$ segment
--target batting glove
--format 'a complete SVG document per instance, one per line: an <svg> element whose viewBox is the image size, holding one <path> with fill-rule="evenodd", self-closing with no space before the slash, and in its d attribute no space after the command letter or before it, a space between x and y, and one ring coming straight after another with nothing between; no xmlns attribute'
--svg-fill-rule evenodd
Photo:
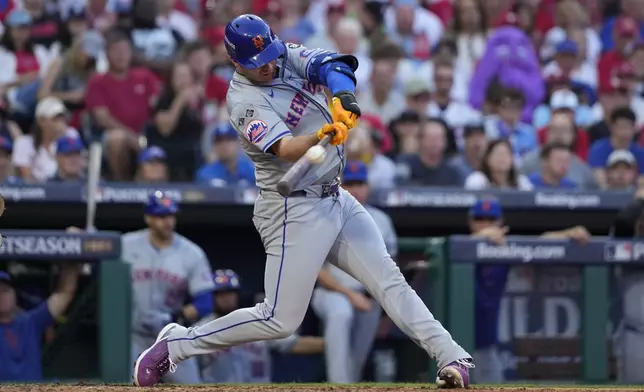
<svg viewBox="0 0 644 392"><path fill-rule="evenodd" d="M317 131L317 136L320 140L324 138L327 134L331 134L332 138L330 144L334 146L342 144L346 141L349 133L349 129L344 123L340 122L335 122L332 124L325 124L322 128Z"/></svg>
<svg viewBox="0 0 644 392"><path fill-rule="evenodd" d="M358 104L354 93L347 91L335 93L332 99L331 107L331 111L333 122L340 122L346 125L348 129L352 129L356 126L361 115L361 111Z"/></svg>

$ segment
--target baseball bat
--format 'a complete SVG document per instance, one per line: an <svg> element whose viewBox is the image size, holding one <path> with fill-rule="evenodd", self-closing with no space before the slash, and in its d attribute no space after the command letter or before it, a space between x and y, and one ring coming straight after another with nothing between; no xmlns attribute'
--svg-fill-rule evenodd
<svg viewBox="0 0 644 392"><path fill-rule="evenodd" d="M88 166L87 187L86 221L86 229L88 232L95 231L95 220L97 204L97 196L101 169L102 155L102 147L101 143L95 142L90 145Z"/></svg>
<svg viewBox="0 0 644 392"><path fill-rule="evenodd" d="M313 164L308 160L305 154L286 172L277 185L277 189L280 195L285 197L291 194L296 185L306 174ZM316 145L326 148L333 136L327 133Z"/></svg>

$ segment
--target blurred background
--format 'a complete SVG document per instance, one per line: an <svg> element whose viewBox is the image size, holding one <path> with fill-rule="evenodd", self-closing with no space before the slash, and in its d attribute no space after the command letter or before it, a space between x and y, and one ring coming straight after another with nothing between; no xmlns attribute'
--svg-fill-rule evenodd
<svg viewBox="0 0 644 392"><path fill-rule="evenodd" d="M62 263L74 250L62 235L53 239L45 231L84 225L89 143L100 142L104 146L96 228L123 233L144 228L178 232L202 248L213 272L243 283L222 288L230 307L251 305L262 299L264 252L250 220L255 193L253 164L242 151L226 113L226 91L234 71L223 44L225 22L238 15L252 12L264 18L283 41L355 55L359 60L357 97L364 116L346 143L352 178L346 184L359 199L383 210L392 224L395 257L410 282L450 329L455 328L449 300L457 287L445 272L457 251L428 239L459 234L500 249L499 264L478 264L487 255L472 254L474 307L468 316L477 324L471 347L477 364L476 381L492 383L525 380L581 381L588 375L587 358L601 358L602 381L644 383L638 367L644 356L644 274L634 264L643 257L637 238L644 233L644 75L644 0L0 0L0 189L8 204L1 228L30 230L32 234L9 235L0 253L0 360L0 380L100 379L97 268ZM329 342L344 341L353 356L353 338L324 332L335 319L313 305L302 326L299 336L315 340L262 346L262 359L239 360L239 366L271 373L263 381L335 381L327 365L338 355ZM376 322L359 380L386 381L432 381L429 359L383 314ZM605 336L594 345L606 347L605 353L588 352L583 336L590 319L588 271L576 247L599 243L591 265L605 267L606 286L597 291L606 305ZM180 205L161 229L147 218L166 218L143 209L150 193L159 190ZM187 282L170 278L155 266L150 273L132 270L132 291L136 297L138 279L185 293ZM359 299L349 296L349 322L365 311ZM203 382L223 382L207 369L217 357L198 367ZM552 241L564 247L564 255L538 253ZM532 252L550 263L526 263L525 252Z"/></svg>

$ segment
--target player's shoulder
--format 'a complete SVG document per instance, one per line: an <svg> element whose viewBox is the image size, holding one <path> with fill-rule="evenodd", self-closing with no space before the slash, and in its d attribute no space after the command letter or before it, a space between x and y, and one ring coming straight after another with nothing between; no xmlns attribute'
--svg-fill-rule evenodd
<svg viewBox="0 0 644 392"><path fill-rule="evenodd" d="M147 240L147 229L142 229L144 230L139 230L131 232L126 233L122 235L121 236L121 241L123 245L130 245L141 242Z"/></svg>
<svg viewBox="0 0 644 392"><path fill-rule="evenodd" d="M178 242L182 252L189 252L189 254L205 257L205 253L201 247L192 241L182 235L175 233Z"/></svg>
<svg viewBox="0 0 644 392"><path fill-rule="evenodd" d="M375 221L378 222L388 223L392 221L388 214L376 207L370 205L366 205L365 208Z"/></svg>

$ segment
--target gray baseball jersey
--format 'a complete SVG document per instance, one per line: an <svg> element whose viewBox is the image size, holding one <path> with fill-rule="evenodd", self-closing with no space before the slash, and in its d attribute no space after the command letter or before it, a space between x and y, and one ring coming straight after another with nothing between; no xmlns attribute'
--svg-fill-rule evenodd
<svg viewBox="0 0 644 392"><path fill-rule="evenodd" d="M391 218L387 214L373 206L365 205L364 207L371 216L378 227L384 240L387 251L392 258L396 257L398 252L396 232ZM363 285L354 278L345 272L327 262L325 266L336 280L345 287L356 290L362 289Z"/></svg>
<svg viewBox="0 0 644 392"><path fill-rule="evenodd" d="M195 328L185 330L177 328L170 333L168 340L170 359L179 363L194 356L255 341L285 338L292 335L299 327L306 313L320 269L326 261L341 268L360 281L382 306L394 322L443 367L457 360L470 357L432 315L413 289L408 285L396 264L389 255L381 234L374 220L359 202L343 189L325 198L322 186L340 175L343 169L343 148L328 146L325 161L314 167L297 185L296 190L305 190L305 196L282 197L275 191L277 183L291 165L273 155L269 149L280 138L290 135L296 136L313 134L326 123L332 121L322 86L316 85L312 80L322 81L318 74L320 64L342 60L340 55L318 49L306 49L297 45L287 44L285 54L276 60L279 68L276 78L267 84L256 84L236 73L231 82L226 99L231 121L242 138L242 145L255 164L257 184L261 189L255 203L253 222L261 238L266 251L265 284L265 301L250 308L240 309Z"/></svg>
<svg viewBox="0 0 644 392"><path fill-rule="evenodd" d="M298 340L299 336L295 334L283 339L252 342L218 351L198 357L200 371L203 382L208 383L271 383L272 368L271 350L284 353L289 352ZM212 315L203 319L197 325L203 325L213 320L217 317Z"/></svg>
<svg viewBox="0 0 644 392"><path fill-rule="evenodd" d="M184 305L187 298L214 289L214 283L210 266L205 254L201 248L186 238L178 234L174 233L174 242L170 247L163 249L157 249L149 242L149 229L145 229L122 235L122 250L123 260L132 265L133 297L132 312L133 332L145 335L150 333L141 324L141 316L150 310L171 313L179 311Z"/></svg>
<svg viewBox="0 0 644 392"><path fill-rule="evenodd" d="M270 83L259 85L255 85L239 73L235 73L227 95L227 103L231 122L241 137L241 144L255 165L257 187L265 189L275 190L280 179L292 165L267 152L274 143L287 135L294 136L313 134L325 124L333 121L328 110L327 96L323 87L306 80L310 58L325 51L320 49L310 50L298 45L287 44L287 50L283 60L278 60L279 76ZM343 146L328 146L325 161L312 169L293 190L302 190L314 183L318 184L327 183L339 176L343 169Z"/></svg>

